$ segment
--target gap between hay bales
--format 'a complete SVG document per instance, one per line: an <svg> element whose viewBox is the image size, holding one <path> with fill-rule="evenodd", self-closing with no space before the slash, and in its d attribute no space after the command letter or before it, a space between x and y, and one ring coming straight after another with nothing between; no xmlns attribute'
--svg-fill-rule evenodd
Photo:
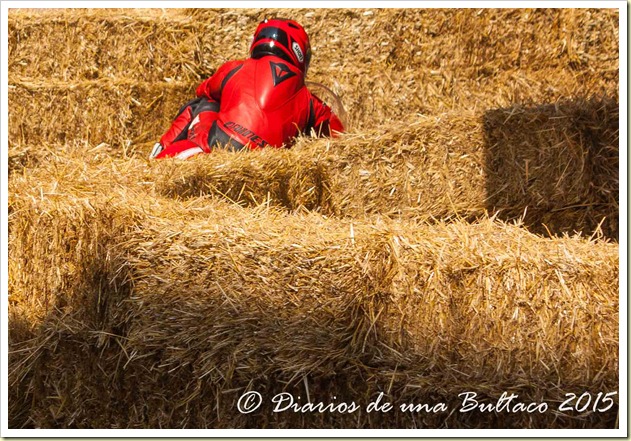
<svg viewBox="0 0 631 441"><path fill-rule="evenodd" d="M606 97L596 99L566 100L555 103L530 107L517 106L489 111L484 114L487 172L486 189L489 210L499 210L502 217L508 219L522 217L530 229L541 234L556 234L582 232L589 234L598 229L602 235L612 240L618 240L619 186L619 134L618 101Z"/></svg>

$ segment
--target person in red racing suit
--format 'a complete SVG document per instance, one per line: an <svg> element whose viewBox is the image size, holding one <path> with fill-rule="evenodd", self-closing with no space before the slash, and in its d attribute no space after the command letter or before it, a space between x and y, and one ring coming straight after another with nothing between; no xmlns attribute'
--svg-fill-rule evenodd
<svg viewBox="0 0 631 441"><path fill-rule="evenodd" d="M318 136L333 136L344 131L343 124L330 108L308 90L304 81L311 57L311 51L308 37L302 26L293 20L277 19L267 19L258 25L251 47L249 59L229 62L222 65L213 76L201 83L196 90L197 97L183 106L167 131L155 146L150 157L156 159L169 157L186 158L201 153L209 153L218 146L235 150L288 146L298 134L314 134Z"/></svg>

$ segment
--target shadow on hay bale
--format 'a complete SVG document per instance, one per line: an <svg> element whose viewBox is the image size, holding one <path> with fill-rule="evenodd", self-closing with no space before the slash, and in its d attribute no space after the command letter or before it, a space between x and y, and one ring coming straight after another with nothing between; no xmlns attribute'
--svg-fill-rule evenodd
<svg viewBox="0 0 631 441"><path fill-rule="evenodd" d="M487 141L486 165L487 169L487 207L490 212L498 211L503 219L523 218L525 225L533 232L545 235L557 235L579 232L588 236L599 228L607 239L618 240L618 209L619 119L617 99L599 98L571 100L529 107L519 105L488 111L484 114L484 128Z"/></svg>
<svg viewBox="0 0 631 441"><path fill-rule="evenodd" d="M35 417L38 407L34 403L61 403L64 398L86 389L87 380L81 379L90 365L89 375L98 375L97 361L114 343L109 340L125 332L110 319L120 300L129 296L132 288L123 262L111 253L112 242L126 229L133 226L133 220L126 216L129 212L111 210L107 205L94 207L89 202L69 204L53 200L29 201L28 197L16 196L9 205L13 213L9 225L9 358L8 387L10 399L9 414L9 428L40 427ZM73 361L65 365L64 375L55 375L54 354L65 349L65 357L73 356ZM107 384L95 377L97 385L101 385L99 396L106 396L104 388ZM50 376L57 378L54 387L50 387ZM83 346L72 343L78 336Z"/></svg>
<svg viewBox="0 0 631 441"><path fill-rule="evenodd" d="M350 236L348 222L311 213L288 216L283 210L248 210L217 201L202 211L156 203L144 197L119 201L106 197L83 207L71 196L59 206L25 197L12 227L13 237L23 238L17 263L34 259L45 266L49 289L59 291L34 340L11 348L19 358L11 366L19 380L10 393L16 398L12 424L40 427L306 428L451 427L613 427L617 412L585 415L512 415L445 413L348 414L307 412L272 413L269 401L257 412L243 416L235 408L240 393L256 389L267 398L284 390L301 399L355 401L363 407L383 391L392 403L445 403L454 410L458 393L472 389L489 401L507 390L527 400L557 400L569 391L611 391L617 389L617 306L618 254L616 244L572 238L544 240L516 226L493 222L424 225L400 223L378 225L356 221ZM16 292L35 299L42 289L27 295L34 272L26 270ZM37 237L28 235L41 212L44 219ZM96 297L111 306L95 317ZM105 231L115 231L119 231L107 245ZM47 255L41 252L51 242Z"/></svg>
<svg viewBox="0 0 631 441"><path fill-rule="evenodd" d="M8 318L9 325L8 330L8 364L9 368L8 379L8 419L10 428L31 428L30 413L32 402L32 391L29 385L32 375L28 370L23 368L32 357L28 357L32 354L30 347L37 338L37 330L32 325L28 312L25 308L14 307L9 309Z"/></svg>

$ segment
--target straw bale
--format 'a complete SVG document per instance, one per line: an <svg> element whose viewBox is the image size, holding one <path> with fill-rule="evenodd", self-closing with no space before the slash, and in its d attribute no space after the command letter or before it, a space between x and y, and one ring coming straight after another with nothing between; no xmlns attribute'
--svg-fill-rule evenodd
<svg viewBox="0 0 631 441"><path fill-rule="evenodd" d="M230 200L255 204L267 199L275 204L292 210L300 206L321 211L326 214L356 217L376 214L397 217L437 218L484 213L484 133L476 115L469 114L415 119L406 124L393 125L357 135L348 135L335 140L301 138L292 149L279 151L267 150L235 155L221 150L183 163L158 165L158 173L165 178L157 184L157 190L166 196L187 197L207 194L224 195ZM306 194L321 195L306 202L300 198Z"/></svg>
<svg viewBox="0 0 631 441"><path fill-rule="evenodd" d="M150 174L145 161L115 158L108 146L89 147L79 143L62 146L38 145L37 153L43 160L35 167L22 169L12 174L9 180L8 220L9 244L9 303L11 309L28 312L29 331L35 330L47 316L57 308L71 308L73 296L85 297L92 283L91 276L98 278L104 269L116 264L110 259L109 246L122 232L133 228L142 215L124 203L113 204L109 202L131 198L144 199L152 186L147 184ZM102 305L97 301L90 314L97 314ZM95 206L95 201L106 201Z"/></svg>
<svg viewBox="0 0 631 441"><path fill-rule="evenodd" d="M421 118L385 128L346 137L330 146L332 175L331 192L335 199L336 214L353 217L378 214L390 216L427 219L431 217L440 218L483 214L485 195L483 189L485 178L483 163L484 148L483 135L477 116L473 113L444 115L433 118Z"/></svg>
<svg viewBox="0 0 631 441"><path fill-rule="evenodd" d="M165 161L148 164L145 158L147 147L131 146L128 152L103 144L95 148L83 143L61 151L54 161L50 153L61 147L35 148L29 145L12 148L9 154L17 161L29 152L42 152L53 165L45 167L37 179L49 183L49 174L58 175L63 162L71 164L61 175L73 174L79 169L93 189L102 185L105 192L110 191L112 181L120 183L122 188L144 181L156 186L157 194L174 198L187 198L210 195L253 206L265 202L293 211L304 207L330 215L349 217L384 216L417 219L473 218L498 211L503 219L524 218L525 225L538 233L547 235L578 231L588 235L598 229L606 237L616 240L618 225L618 104L609 97L560 101L555 105L530 107L516 106L505 109L410 118L399 124L385 124L370 131L346 135L334 140L301 138L292 149L234 153L219 151L187 161ZM120 156L109 163L91 158L105 155ZM119 177L113 172L119 169L127 170Z"/></svg>
<svg viewBox="0 0 631 441"><path fill-rule="evenodd" d="M138 144L155 142L177 111L178 106L189 99L192 93L191 87L180 83L162 83L156 84L135 82L128 80L113 80L103 79L72 83L44 81L18 81L9 86L9 136L12 143L35 145L40 143L55 144L77 141L85 141L93 146L105 143L116 147L117 154L133 149Z"/></svg>
<svg viewBox="0 0 631 441"><path fill-rule="evenodd" d="M145 200L149 205L148 210L156 210L155 205L163 207L160 216L169 217L181 211L180 205L171 206L173 199L164 199L154 191L155 181L161 179L149 165L147 160L113 157L108 146L88 148L82 144L62 146L41 146L39 153L47 159L38 166L13 174L9 182L8 226L9 232L9 288L11 309L29 311L30 330L34 329L57 308L72 308L74 295L85 300L89 295L93 277L97 279L120 263L110 253L110 245L116 243L124 232L133 231L145 216L144 208L137 203ZM189 199L183 206L194 212L205 212L207 203L204 199L197 201ZM90 314L99 313L100 299ZM116 290L121 291L124 287L116 285ZM117 277L107 283L115 283Z"/></svg>
<svg viewBox="0 0 631 441"><path fill-rule="evenodd" d="M524 220L538 232L553 231L556 235L566 231L584 231L588 233L600 228L602 234L617 241L618 236L619 140L619 127L618 102L607 97L587 100L561 101L551 105L531 107L516 106L485 112L484 121L487 143L487 190L489 207L502 211L502 216L509 218L524 216Z"/></svg>
<svg viewBox="0 0 631 441"><path fill-rule="evenodd" d="M142 83L124 79L111 80L107 79L89 80L73 83L32 80L25 78L14 78L9 88L9 131L11 141L59 143L78 138L95 145L105 142L123 149L132 145L155 142L163 133L182 104L192 98L197 83L175 82ZM415 71L409 70L400 81L390 82L384 77L369 77L362 75L353 75L346 84L354 90L343 91L338 87L333 89L340 95L349 116L349 124L353 131L406 120L416 114L437 115L446 112L468 113L472 109L482 109L481 103L486 102L489 108L504 107L516 102L553 102L561 96L569 97L581 94L590 87L580 88L575 84L568 88L560 85L570 77L573 82L576 76L570 73L558 75L548 72L527 77L517 73L506 73L497 81L463 87L453 94L446 95L435 79L415 80Z"/></svg>
<svg viewBox="0 0 631 441"><path fill-rule="evenodd" d="M147 81L163 80L159 75L175 79L199 79L200 67L196 62L213 62L217 58L236 58L245 56L249 37L262 17L278 15L295 18L305 25L312 39L315 53L314 66L324 66L324 60L334 63L367 61L377 70L387 62L398 68L411 65L416 68L444 69L466 77L491 76L500 71L513 70L570 69L577 71L601 70L616 76L618 47L617 11L612 9L426 9L422 8L386 9L235 9L122 9L83 9L61 10L56 14L31 14L12 9L9 17L10 31L10 70L21 76L41 76L66 80L92 78L84 69L97 68L100 75L126 76L143 75L135 78ZM60 55L58 64L49 63L44 55L52 52ZM139 65L129 65L129 53L138 55L133 61Z"/></svg>
<svg viewBox="0 0 631 441"><path fill-rule="evenodd" d="M473 112L409 119L404 123L387 125L359 134L350 134L335 140L311 140L303 138L289 151L249 152L247 156L218 152L183 164L163 166L158 173L166 177L158 185L158 192L168 196L186 197L207 194L218 195L240 203L257 204L264 200L291 210L301 206L331 215L358 218L375 215L424 220L431 219L472 218L499 211L503 219L523 218L527 227L544 235L581 231L588 235L597 230L610 239L617 239L618 223L618 104L607 97L558 102L556 106L516 107L488 111L481 115ZM305 201L299 197L305 194L316 197Z"/></svg>
<svg viewBox="0 0 631 441"><path fill-rule="evenodd" d="M93 290L97 293L103 288L94 280L99 280L108 267L118 263L113 261L109 251L110 244L124 228L133 228L133 219L126 219L122 213L113 213L94 207L89 199L76 199L73 204L66 200L61 203L54 201L49 204L15 204L12 208L12 216L9 249L11 260L9 268L11 274L9 304L29 310L31 327L35 328L45 317L56 309L72 308L77 301L73 297L90 298ZM86 308L84 320L97 321L102 318L107 299L103 298ZM111 280L103 283L115 283ZM123 289L120 285L115 290Z"/></svg>
<svg viewBox="0 0 631 441"><path fill-rule="evenodd" d="M147 164L143 152L129 151L133 162L114 160L107 164L89 156L120 155L121 151L106 145L96 148L77 146L60 155L37 179L48 183L47 173L59 174L60 162L68 161L85 175L80 179L91 182L91 189L102 185L104 192L110 191L112 181L119 182L122 188L143 182L155 185L157 194L178 199L210 195L253 207L264 202L293 211L304 208L330 215L359 218L373 215L423 220L432 219L473 218L498 211L503 219L524 218L525 225L540 234L553 235L577 231L589 235L598 229L606 237L616 240L618 224L618 126L617 103L607 97L595 99L559 102L556 106L516 107L476 113L422 117L333 140L301 138L292 149L234 153L219 151L187 161L165 161ZM121 177L112 172L120 168L127 169ZM67 168L63 175L75 173Z"/></svg>
<svg viewBox="0 0 631 441"><path fill-rule="evenodd" d="M24 148L25 152L35 151L38 158L45 158L35 167L16 168L9 181L9 343L12 349L10 356L11 412L12 427L32 426L29 409L32 405L32 385L30 372L43 351L50 350L50 339L60 334L59 328L46 335L45 329L52 329L50 323L64 322L63 329L71 325L64 320L69 317L79 317L83 326L90 324L90 332L106 333L117 332L106 319L108 308L115 307L113 299L123 296L129 289L129 281L121 270L125 264L111 254L111 247L125 230L133 230L143 216L142 211L133 211L126 198L146 199L149 175L146 161L115 158L107 145L93 147L78 143L61 146L40 146L36 149ZM186 204L194 210L204 208L190 203ZM170 216L168 209L161 215Z"/></svg>
<svg viewBox="0 0 631 441"><path fill-rule="evenodd" d="M618 46L618 36L616 22L619 14L613 9L533 8L508 9L486 8L482 9L444 9L392 10L389 30L401 30L400 39L392 51L390 59L399 66L411 65L418 67L428 64L435 68L441 68L445 62L480 75L492 75L498 71L515 69L538 70L547 68L580 70L587 65L611 68L615 66ZM424 50L429 42L431 49L442 47L441 51ZM405 18L413 14L417 20L410 21Z"/></svg>
<svg viewBox="0 0 631 441"><path fill-rule="evenodd" d="M164 195L178 198L212 194L237 202L256 206L263 201L292 210L301 207L318 210L324 214L348 217L359 217L377 215L423 219L478 215L483 214L485 209L484 138L482 127L475 115L445 116L441 118L420 118L404 125L388 126L388 130L378 129L358 135L348 135L336 140L312 140L302 137L291 150L268 150L236 154L220 151L182 163L158 165L157 172L165 178L157 184L157 190Z"/></svg>
<svg viewBox="0 0 631 441"><path fill-rule="evenodd" d="M567 390L614 390L617 386L617 309L618 245L575 239L544 240L519 228L494 222L425 225L394 222L375 224L325 218L312 214L290 216L264 207L254 210L213 201L202 211L143 200L101 198L90 201L98 216L75 227L87 234L110 222L105 214L131 224L108 245L109 263L100 272L75 272L85 296L66 296L67 307L48 316L38 339L62 339L63 343L32 344L33 360L27 375L35 403L29 418L39 427L231 427L414 427L414 418L402 414L351 418L343 415L293 416L262 411L247 417L235 412L234 400L250 386L271 394L286 389L304 394L305 381L312 395L325 397L333 390L350 399L364 400L389 387L394 400L435 397L446 400L475 385L488 396L499 395L506 386L525 399L559 398ZM456 414L446 423L451 427L473 427L484 424L537 427L596 427L612 425L611 413L572 420L549 415L530 422L518 415L503 422L483 417L475 422ZM82 206L71 205L55 214L60 223L73 223ZM99 255L97 247L86 240L76 243L75 257ZM99 320L92 320L96 296L109 305ZM58 224L43 224L45 230L59 230ZM440 424L438 418L427 417L429 426ZM25 256L38 250L31 240L32 250L21 251ZM422 391L413 388L417 381L426 386ZM49 250L48 255L61 255L63 250ZM137 214L121 218L126 209ZM107 399L97 399L107 390Z"/></svg>
<svg viewBox="0 0 631 441"><path fill-rule="evenodd" d="M303 151L291 149L276 150L269 149L255 152L248 151L235 153L218 149L208 157L201 157L179 164L175 164L164 161L155 165L153 172L161 178L156 182L158 192L166 196L176 198L188 198L206 195L212 195L244 205L255 206L266 203L282 207L293 212L299 209L316 210L325 213L333 213L329 184L329 163L321 158L315 151L307 153Z"/></svg>
<svg viewBox="0 0 631 441"><path fill-rule="evenodd" d="M12 9L9 15L9 71L20 77L37 78L46 78L52 81L78 81L127 78L143 82L185 81L198 83L205 68L208 74L211 63L220 55L207 41L204 36L212 33L211 23L201 26L185 17L171 17L162 9L147 9L145 14L134 9L111 10L87 9L62 9L56 13L40 14L21 14Z"/></svg>
<svg viewBox="0 0 631 441"><path fill-rule="evenodd" d="M245 10L201 9L197 10L171 10L145 18L116 12L85 10L85 17L76 11L60 17L17 16L11 19L10 70L11 82L24 78L38 78L75 83L94 79L129 80L157 83L176 81L193 87L228 59L243 58L253 29L263 16L279 14L292 16L303 22L311 34L315 53L309 78L330 86L351 110L351 127L374 127L374 121L396 121L413 113L433 114L453 110L502 107L519 102L553 102L562 97L595 94L617 95L618 72L616 12L607 10L545 9L528 10L418 9L339 10L333 9ZM163 123L155 128L154 137L159 136ZM178 106L173 106L169 113L174 113ZM60 43L63 48L49 47Z"/></svg>
<svg viewBox="0 0 631 441"><path fill-rule="evenodd" d="M136 289L153 295L136 310L141 324L130 327L128 353L140 346L161 358L153 364L187 374L189 367L212 382L236 381L245 384L291 365L293 372L274 378L274 385L300 373L308 373L308 383L317 389L318 377L345 371L376 380L365 389L358 386L354 393L364 392L363 399L390 383L385 380L396 372L411 379L432 379L425 392L452 399L467 385L479 387L490 395L501 393L497 387L509 385L527 397L547 391L549 399L559 399L566 390L617 388L617 247L605 246L592 255L592 243L544 242L514 227L498 227L490 223L472 226L460 223L448 226L381 229L357 224L351 241L345 222L339 227L327 223L324 238L320 227L301 220L302 227L290 223L264 222L233 228L220 227L222 234L178 235L178 246L167 241L169 226L149 246L143 238L144 252L135 262L148 268L137 272ZM181 399L190 413L199 395L188 387L192 395ZM602 372L597 382L585 376L585 372ZM366 371L357 371L352 360L360 360ZM164 330L164 323L173 323L174 333ZM341 250L327 248L330 242L341 244ZM221 307L207 305L215 295ZM211 353L195 354L207 344ZM587 323L581 336L576 323ZM168 320L177 309L179 321ZM194 323L199 336L190 335ZM251 353L264 354L250 361ZM170 231L182 231L177 224ZM497 424L511 425L511 419ZM453 425L463 424L455 417ZM394 397L400 402L406 395ZM407 424L400 420L389 424Z"/></svg>
<svg viewBox="0 0 631 441"><path fill-rule="evenodd" d="M9 374L8 379L10 399L9 415L11 427L31 427L32 387L32 371L37 365L40 352L49 345L60 343L53 338L62 337L59 333L42 338L42 325L49 316L76 309L75 303L83 301L87 303L81 312L83 320L101 322L108 299L99 297L102 290L111 288L110 281L103 276L103 272L111 263L107 249L109 245L107 228L112 227L112 219L98 217L102 224L95 225L89 215L101 216L101 211L95 211L87 201L84 206L71 206L57 211L36 205L29 207L12 205L11 210L9 250Z"/></svg>

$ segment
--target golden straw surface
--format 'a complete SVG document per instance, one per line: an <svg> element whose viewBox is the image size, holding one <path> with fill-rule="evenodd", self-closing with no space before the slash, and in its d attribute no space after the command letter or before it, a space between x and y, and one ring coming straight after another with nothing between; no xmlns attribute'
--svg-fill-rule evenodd
<svg viewBox="0 0 631 441"><path fill-rule="evenodd" d="M617 404L608 412L558 412L566 393L607 393L619 390L618 12L610 9L10 9L9 18L9 426L15 428L611 428L617 425ZM306 26L315 52L307 80L323 84L339 95L350 121L348 132L333 140L301 136L291 149L212 153L186 161L148 161L147 154L182 104L191 98L197 85L227 60L246 57L249 39L260 18L275 15L294 18ZM459 394L474 390L482 403L495 403L504 392L519 395L519 402L548 402L548 412L458 412ZM358 412L273 412L269 398L286 391L300 402L358 403ZM242 393L256 389L267 399L259 411L242 415L235 406ZM445 403L446 412L403 412L399 404ZM392 412L366 412L366 406L380 395L398 408Z"/></svg>

